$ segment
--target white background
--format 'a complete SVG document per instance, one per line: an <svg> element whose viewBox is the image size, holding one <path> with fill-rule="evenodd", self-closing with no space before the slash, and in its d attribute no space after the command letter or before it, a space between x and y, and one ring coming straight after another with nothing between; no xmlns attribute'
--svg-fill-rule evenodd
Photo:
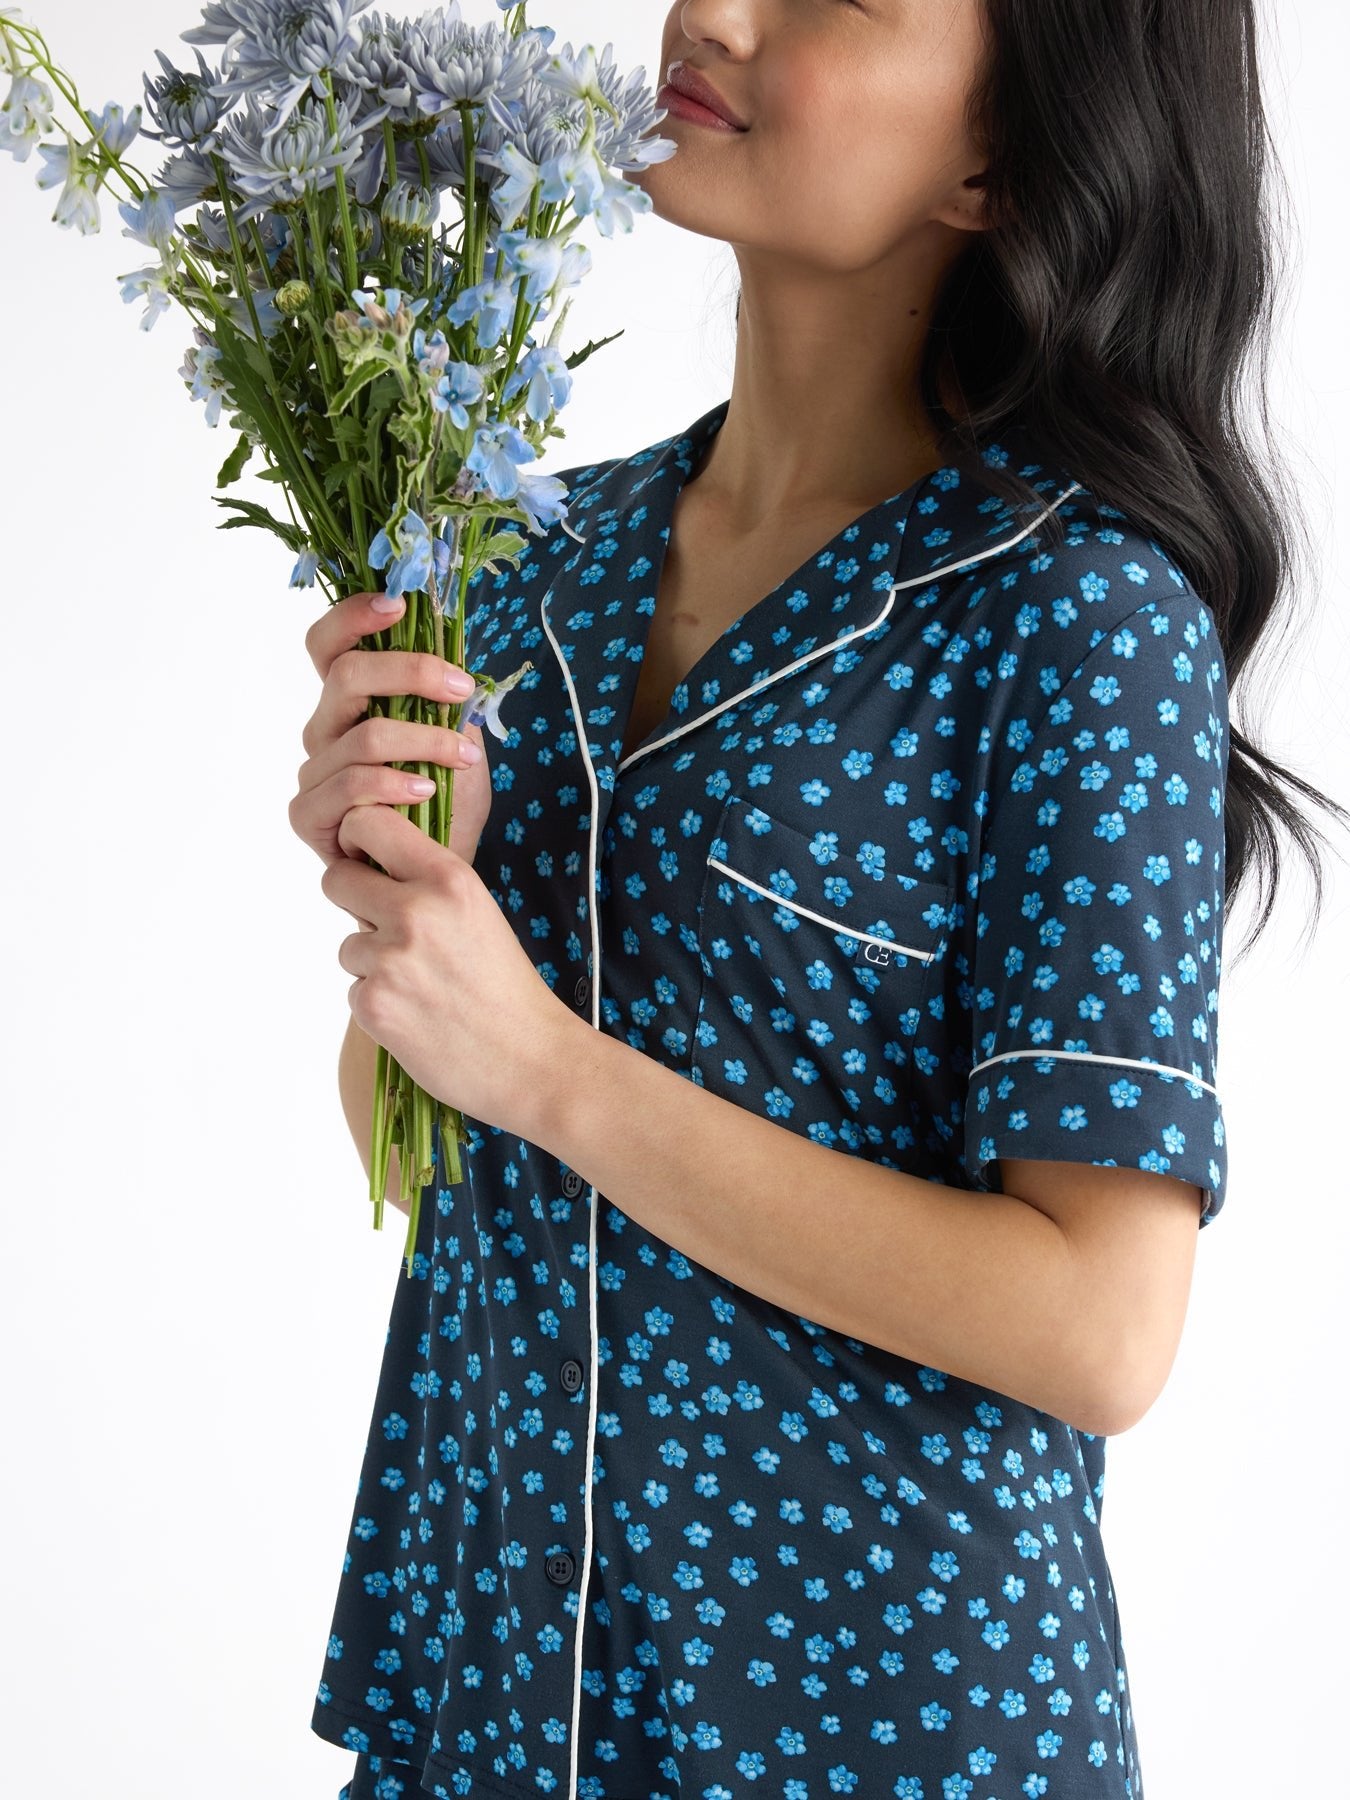
<svg viewBox="0 0 1350 1800"><path fill-rule="evenodd" d="M291 555L258 532L215 532L214 476L233 436L207 430L176 374L189 331L175 312L144 334L113 278L147 260L108 206L99 239L55 228L32 159L0 166L5 675L0 721L4 830L4 1204L0 1293L4 1394L4 1788L64 1800L237 1800L245 1794L332 1800L353 1759L308 1731L403 1238L400 1214L377 1236L335 1083L350 980L335 957L353 922L320 893L321 865L290 832L286 813L319 685L301 641L324 596L287 587ZM1226 1210L1202 1235L1187 1331L1168 1387L1146 1419L1109 1445L1104 1529L1122 1609L1148 1800L1329 1793L1344 1776L1326 1729L1343 1704L1343 1438L1346 1158L1347 879L1333 857L1321 933L1304 940L1312 892L1290 854L1276 921L1256 954L1234 967L1252 896L1229 915L1220 1043L1231 1174ZM1320 579L1258 687L1235 695L1247 733L1337 797L1349 797L1346 694L1350 691L1350 480L1339 423L1348 392L1342 87L1350 38L1340 0L1283 0L1266 52L1270 107L1294 194L1299 236L1271 397L1321 552ZM682 429L730 391L736 265L730 249L648 216L611 244L588 231L597 266L572 308L565 350L625 326L582 370L545 470L626 454ZM199 16L186 4L35 0L28 6L92 106L140 99L140 73ZM654 0L562 0L534 15L656 77L665 6Z"/></svg>

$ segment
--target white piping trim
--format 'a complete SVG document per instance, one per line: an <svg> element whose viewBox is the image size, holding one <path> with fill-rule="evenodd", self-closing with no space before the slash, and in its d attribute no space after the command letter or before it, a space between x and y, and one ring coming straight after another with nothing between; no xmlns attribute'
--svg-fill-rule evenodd
<svg viewBox="0 0 1350 1800"><path fill-rule="evenodd" d="M704 710L671 732L649 744L638 747L616 766L620 773L641 756L652 752L774 682L792 673L819 657L838 649L856 637L873 629L883 621L891 609L897 589L892 587L885 604L875 620L844 633L735 693L715 706Z"/></svg>
<svg viewBox="0 0 1350 1800"><path fill-rule="evenodd" d="M591 1184L588 1242L588 1301L590 1345L588 1364L589 1400L587 1418L583 1512L584 1542L574 1640L574 1681L571 1712L570 1757L567 1800L576 1800L579 1782L579 1737L583 1666L582 1652L593 1544L592 1479L598 1412L597 1379L598 1356L597 1231L598 1199L596 1187ZM591 1000L592 1026L599 1030L600 953L595 881L599 795L594 768L589 757L586 734L570 669L548 621L546 607L553 586L552 582L540 602L541 623L562 669L589 783L590 799L588 902L592 957Z"/></svg>
<svg viewBox="0 0 1350 1800"><path fill-rule="evenodd" d="M1164 1065L1142 1059L1101 1055L1094 1053L1046 1049L1042 1050L1025 1049L1000 1054L976 1064L969 1073L969 1080L981 1069L1004 1060L1028 1058L1053 1057L1135 1067L1157 1074L1175 1076L1206 1089L1219 1100L1219 1093L1214 1085L1187 1071L1172 1065Z"/></svg>
<svg viewBox="0 0 1350 1800"><path fill-rule="evenodd" d="M718 869L767 898L795 912L829 927L839 935L846 935L892 952L914 957L925 964L936 959L936 952L919 950L888 939L855 929L792 901L760 884L721 861L709 855L706 859L708 865Z"/></svg>
<svg viewBox="0 0 1350 1800"><path fill-rule="evenodd" d="M926 574L895 583L889 591L886 603L875 620L840 635L729 697L715 706L705 710L654 742L640 746L617 764L617 771L622 772L633 762L673 741L700 724L816 659L839 649L856 637L875 629L889 614L897 593L905 589L926 585L951 572L969 567L1014 545L1029 533L1083 485L1075 482L1036 518L1012 537L971 557L947 564Z"/></svg>

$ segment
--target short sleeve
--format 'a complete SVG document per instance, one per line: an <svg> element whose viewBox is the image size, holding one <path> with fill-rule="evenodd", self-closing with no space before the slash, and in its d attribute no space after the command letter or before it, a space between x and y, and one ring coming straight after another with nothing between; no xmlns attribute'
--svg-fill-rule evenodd
<svg viewBox="0 0 1350 1800"><path fill-rule="evenodd" d="M1055 694L1033 729L1021 718L1007 726L1001 765L1007 776L990 795L980 860L972 986L972 1060L964 1112L964 1154L975 1187L995 1186L987 1165L1002 1156L1138 1167L1194 1182L1204 1191L1202 1227L1221 1210L1226 1180L1225 1131L1216 1074L1225 859L1224 819L1228 734L1227 673L1212 614L1198 595L1186 590L1142 606L1101 637Z"/></svg>

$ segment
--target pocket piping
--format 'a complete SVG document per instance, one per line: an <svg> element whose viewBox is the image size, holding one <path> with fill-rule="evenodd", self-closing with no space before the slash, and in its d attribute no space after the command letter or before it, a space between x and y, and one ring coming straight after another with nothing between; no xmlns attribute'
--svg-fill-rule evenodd
<svg viewBox="0 0 1350 1800"><path fill-rule="evenodd" d="M747 875L709 854L706 859L708 865L777 904L827 927L837 935L847 936L894 954L900 954L927 965L937 960L937 953L901 944L896 941L857 929L804 906L762 885Z"/></svg>

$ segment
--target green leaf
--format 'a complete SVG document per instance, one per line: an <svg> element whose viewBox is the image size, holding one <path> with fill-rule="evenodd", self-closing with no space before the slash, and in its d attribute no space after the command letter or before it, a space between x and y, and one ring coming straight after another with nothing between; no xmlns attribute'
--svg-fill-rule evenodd
<svg viewBox="0 0 1350 1800"><path fill-rule="evenodd" d="M362 390L380 375L386 372L386 365L373 359L359 366L335 396L329 408L328 416L331 418L343 412Z"/></svg>
<svg viewBox="0 0 1350 1800"><path fill-rule="evenodd" d="M222 488L232 484L240 477L252 453L253 446L246 434L240 433L235 446L221 467L217 479L217 487Z"/></svg>
<svg viewBox="0 0 1350 1800"><path fill-rule="evenodd" d="M252 502L218 495L213 497L217 505L237 511L240 516L229 518L221 522L218 529L252 526L270 531L297 553L305 548L308 541L304 531L290 522L279 519L265 508Z"/></svg>
<svg viewBox="0 0 1350 1800"><path fill-rule="evenodd" d="M524 549L528 540L516 532L496 533L478 548L477 555L484 565L498 558L511 561L515 567L515 560Z"/></svg>
<svg viewBox="0 0 1350 1800"><path fill-rule="evenodd" d="M610 343L615 341L625 333L621 330L606 338L588 343L584 349L565 359L566 366L570 370L576 368L586 361L592 353Z"/></svg>
<svg viewBox="0 0 1350 1800"><path fill-rule="evenodd" d="M323 484L326 493L331 497L337 489L344 486L349 476L361 474L363 466L359 461L348 460L331 464L323 473Z"/></svg>

